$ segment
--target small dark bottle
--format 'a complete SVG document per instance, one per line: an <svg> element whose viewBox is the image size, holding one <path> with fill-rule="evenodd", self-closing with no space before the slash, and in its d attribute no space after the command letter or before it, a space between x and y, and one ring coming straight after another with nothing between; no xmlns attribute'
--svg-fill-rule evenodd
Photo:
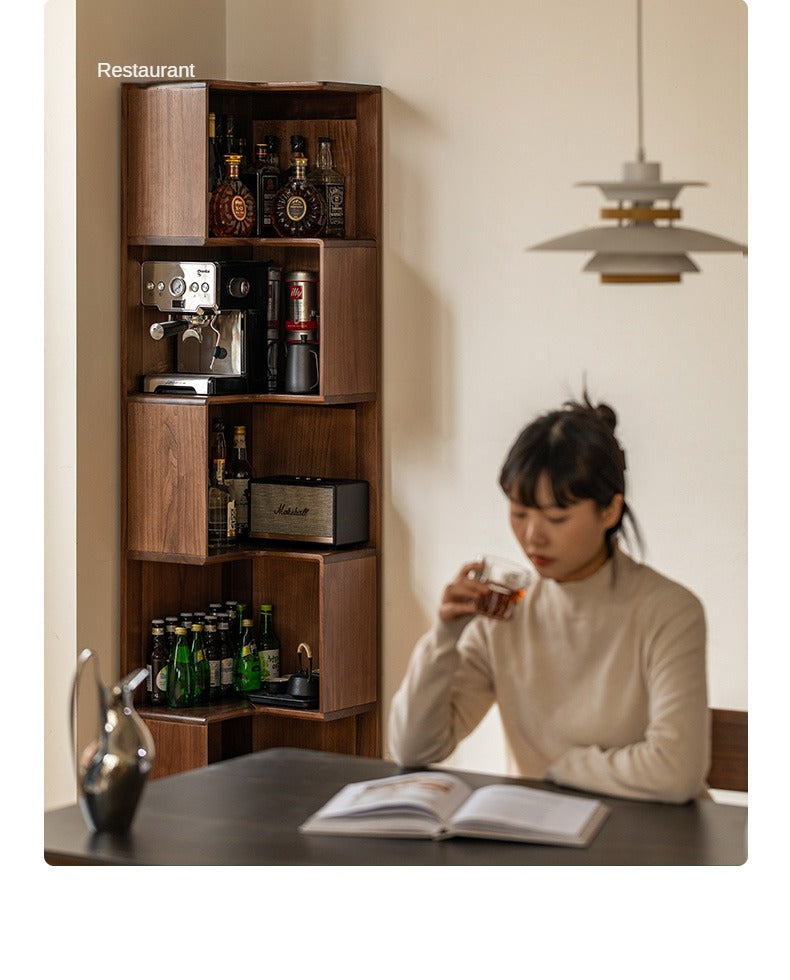
<svg viewBox="0 0 790 980"><path fill-rule="evenodd" d="M220 693L223 698L232 694L234 690L234 677L233 673L234 663L235 643L231 638L231 634L229 626L229 617L226 611L217 615L217 643L220 661Z"/></svg>
<svg viewBox="0 0 790 980"><path fill-rule="evenodd" d="M165 635L165 627L164 620L153 619L151 633L152 638L147 663L148 673L147 688L149 704L153 706L164 706L167 702L167 667L170 654Z"/></svg>
<svg viewBox="0 0 790 980"><path fill-rule="evenodd" d="M221 699L221 657L218 640L217 629L217 617L213 613L206 616L204 628L204 654L209 665L209 703L215 703Z"/></svg>
<svg viewBox="0 0 790 980"><path fill-rule="evenodd" d="M169 652L171 653L175 647L176 637L175 630L179 623L177 616L167 616L165 619L165 638Z"/></svg>
<svg viewBox="0 0 790 980"><path fill-rule="evenodd" d="M228 623L231 643L235 646L240 636L241 630L241 625L238 617L237 600L227 600L224 605L228 618Z"/></svg>

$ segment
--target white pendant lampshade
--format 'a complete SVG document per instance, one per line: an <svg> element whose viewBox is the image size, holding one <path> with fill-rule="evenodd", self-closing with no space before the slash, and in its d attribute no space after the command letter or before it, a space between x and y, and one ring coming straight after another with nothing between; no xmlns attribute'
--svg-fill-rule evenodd
<svg viewBox="0 0 790 980"><path fill-rule="evenodd" d="M701 181L662 181L660 162L645 162L642 135L642 23L641 0L637 0L637 89L639 144L636 161L624 163L622 181L585 181L575 185L598 187L606 199L616 203L616 207L602 208L601 218L614 220L616 225L587 229L555 238L530 247L528 251L582 251L595 253L585 266L583 271L598 272L602 283L655 283L680 282L682 273L700 271L686 252L747 252L746 245L698 230L676 226L674 222L680 219L682 213L673 204L684 186L707 186Z"/></svg>

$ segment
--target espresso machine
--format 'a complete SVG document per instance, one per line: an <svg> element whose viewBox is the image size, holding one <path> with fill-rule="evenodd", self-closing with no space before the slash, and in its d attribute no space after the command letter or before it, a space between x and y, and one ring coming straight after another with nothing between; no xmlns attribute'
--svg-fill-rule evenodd
<svg viewBox="0 0 790 980"><path fill-rule="evenodd" d="M145 261L141 267L141 303L168 315L166 319L152 324L149 329L151 338L158 342L175 337L174 370L168 373L146 375L143 380L143 391L164 394L232 394L265 391L267 383L267 262L237 261Z"/></svg>

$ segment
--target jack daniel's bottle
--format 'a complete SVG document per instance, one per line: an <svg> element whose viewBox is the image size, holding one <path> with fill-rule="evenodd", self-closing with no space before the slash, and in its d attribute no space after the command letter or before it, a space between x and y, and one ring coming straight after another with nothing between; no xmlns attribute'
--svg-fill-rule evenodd
<svg viewBox="0 0 790 980"><path fill-rule="evenodd" d="M322 194L326 206L327 214L324 237L345 237L345 179L333 166L331 139L327 137L319 137L315 168L308 175L308 179Z"/></svg>
<svg viewBox="0 0 790 980"><path fill-rule="evenodd" d="M250 191L239 178L239 165L242 158L237 154L227 154L225 158L226 176L212 193L210 204L210 234L215 237L249 237L255 228L256 216L255 201Z"/></svg>
<svg viewBox="0 0 790 980"><path fill-rule="evenodd" d="M322 196L306 179L307 158L303 156L296 156L294 160L295 175L287 181L275 196L272 214L272 222L275 229L281 237L318 237L322 232L326 223L326 209Z"/></svg>

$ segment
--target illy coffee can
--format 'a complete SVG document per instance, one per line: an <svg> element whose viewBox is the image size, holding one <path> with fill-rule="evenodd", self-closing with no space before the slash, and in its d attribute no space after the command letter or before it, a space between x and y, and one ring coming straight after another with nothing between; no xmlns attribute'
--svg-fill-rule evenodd
<svg viewBox="0 0 790 980"><path fill-rule="evenodd" d="M293 271L285 275L285 328L288 333L289 340L313 339L318 329L318 273L310 271Z"/></svg>

